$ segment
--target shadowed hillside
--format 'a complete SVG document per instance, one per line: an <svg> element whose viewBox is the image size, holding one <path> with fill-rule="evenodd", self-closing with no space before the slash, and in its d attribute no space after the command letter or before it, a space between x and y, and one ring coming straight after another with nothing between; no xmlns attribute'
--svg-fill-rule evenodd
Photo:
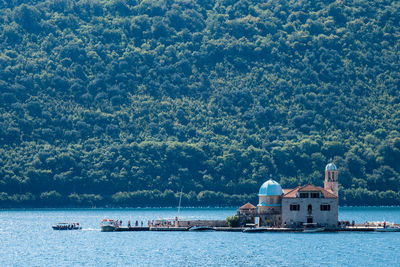
<svg viewBox="0 0 400 267"><path fill-rule="evenodd" d="M400 41L400 5L398 1L343 0L339 1L305 0L292 1L220 0L199 1L183 0L90 0L30 0L0 1L0 137L0 207L19 206L176 206L182 186L184 193L182 202L184 206L236 205L251 201L255 203L259 186L272 175L285 189L307 183L322 185L325 164L332 160L339 167L340 205L400 205Z"/></svg>

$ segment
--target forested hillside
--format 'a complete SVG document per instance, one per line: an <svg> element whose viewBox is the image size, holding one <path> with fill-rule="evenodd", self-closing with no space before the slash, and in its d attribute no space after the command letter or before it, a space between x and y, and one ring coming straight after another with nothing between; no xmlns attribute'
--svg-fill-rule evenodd
<svg viewBox="0 0 400 267"><path fill-rule="evenodd" d="M388 0L267 0L106 0L0 0L0 207L63 206L177 206L180 189L184 192L182 202L184 206L202 206L239 205L249 201L256 203L259 186L272 175L285 189L308 183L323 186L324 166L332 160L339 167L340 205L400 205L400 41L400 2Z"/></svg>

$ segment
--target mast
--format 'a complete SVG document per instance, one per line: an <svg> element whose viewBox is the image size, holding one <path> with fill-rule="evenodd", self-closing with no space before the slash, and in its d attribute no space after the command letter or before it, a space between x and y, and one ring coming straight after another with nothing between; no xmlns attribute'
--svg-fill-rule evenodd
<svg viewBox="0 0 400 267"><path fill-rule="evenodd" d="M178 207L178 211L177 220L178 220L180 215L181 201L182 196L183 186L181 189L179 201Z"/></svg>

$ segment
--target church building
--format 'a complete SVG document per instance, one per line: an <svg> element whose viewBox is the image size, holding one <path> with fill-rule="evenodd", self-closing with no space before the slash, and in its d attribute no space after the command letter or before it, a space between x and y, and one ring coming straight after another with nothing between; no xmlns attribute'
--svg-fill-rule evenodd
<svg viewBox="0 0 400 267"><path fill-rule="evenodd" d="M242 223L250 221L250 217L254 215L254 222L259 226L293 227L300 226L304 223L317 223L328 228L336 228L338 221L338 170L334 163L329 163L325 169L325 175L324 188L309 184L291 189L282 189L279 183L271 179L262 184L258 193L259 202L256 208L249 203L239 208L238 212L239 218Z"/></svg>

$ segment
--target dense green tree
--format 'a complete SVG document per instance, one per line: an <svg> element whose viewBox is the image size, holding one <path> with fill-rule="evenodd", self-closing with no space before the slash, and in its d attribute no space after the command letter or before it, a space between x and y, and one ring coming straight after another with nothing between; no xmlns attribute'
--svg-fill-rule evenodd
<svg viewBox="0 0 400 267"><path fill-rule="evenodd" d="M334 160L340 171L340 205L392 205L400 203L400 126L399 11L399 2L386 0L371 2L363 0L337 1L256 1L252 0L168 1L96 0L92 1L52 0L0 1L0 140L0 207L53 206L176 206L183 187L183 205L196 206L237 205L256 200L258 188L271 175L285 187L294 187L301 183L323 184L325 164Z"/></svg>

